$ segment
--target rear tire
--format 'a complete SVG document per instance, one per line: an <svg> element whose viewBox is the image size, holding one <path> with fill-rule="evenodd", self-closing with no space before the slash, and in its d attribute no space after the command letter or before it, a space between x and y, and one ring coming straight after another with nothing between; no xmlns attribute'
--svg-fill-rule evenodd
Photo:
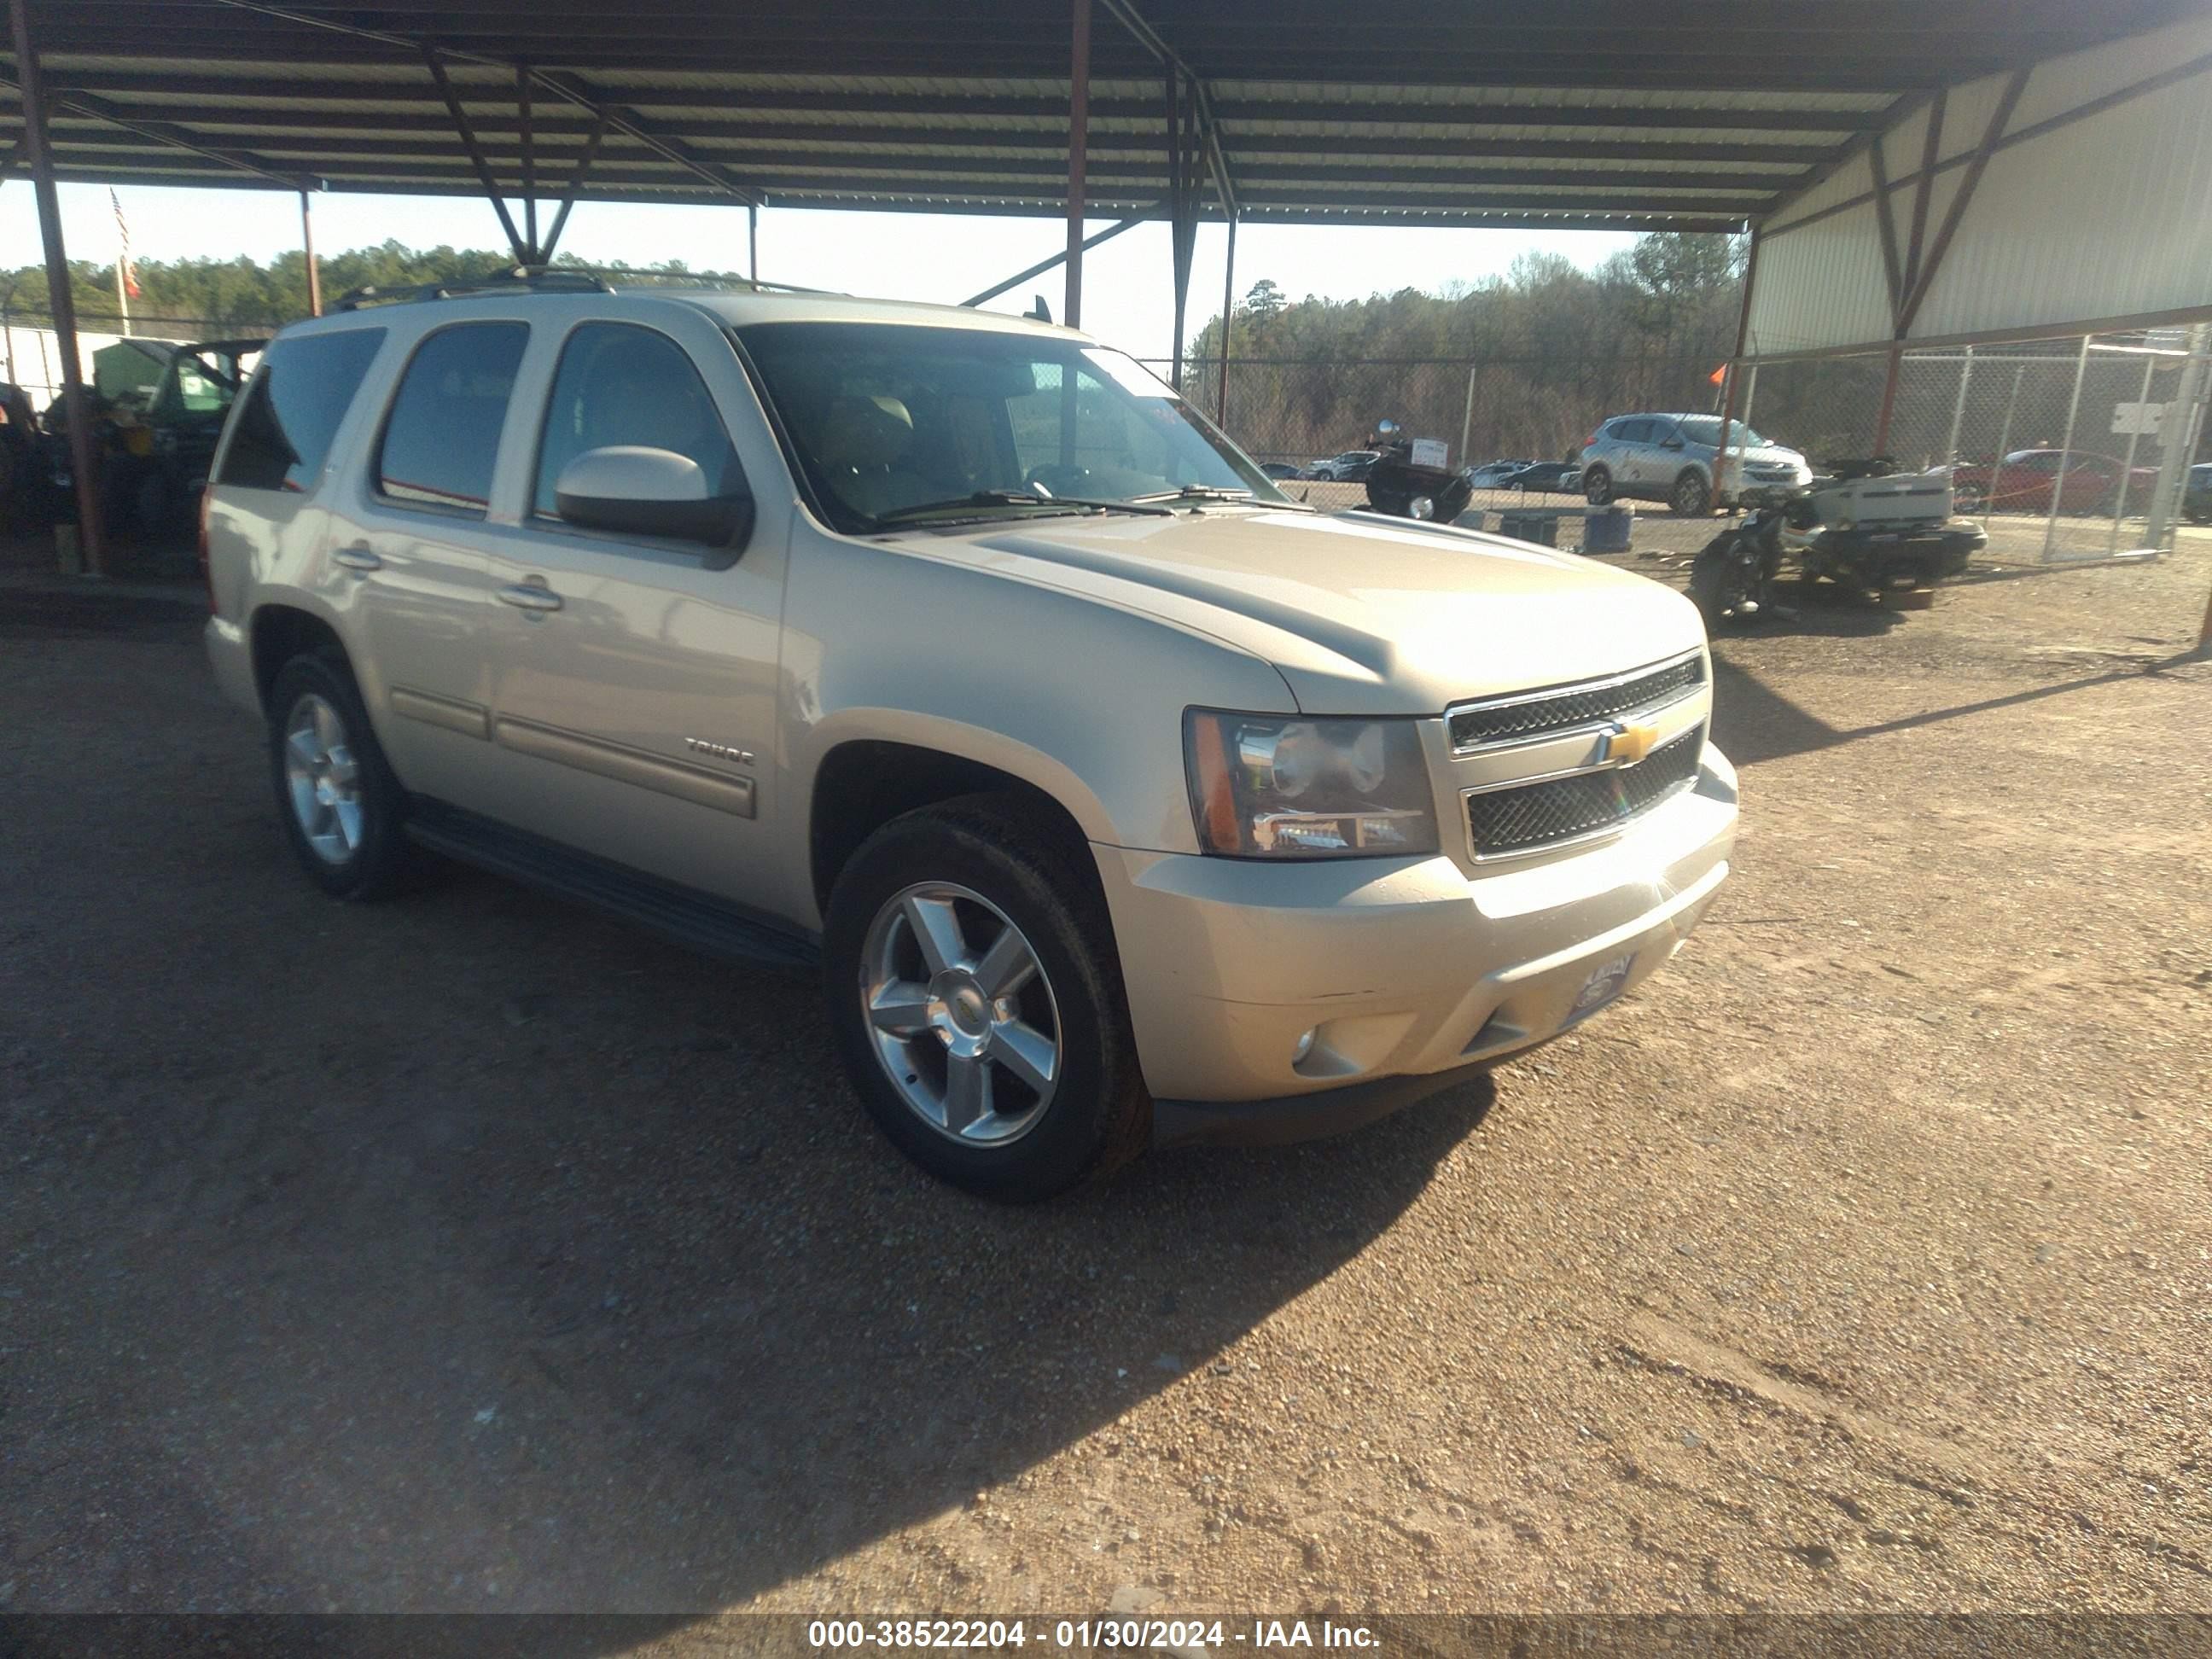
<svg viewBox="0 0 2212 1659"><path fill-rule="evenodd" d="M1035 1203L1108 1174L1137 1155L1148 1138L1150 1114L1105 902L1085 854L1016 796L975 795L905 814L875 832L839 872L824 918L823 975L829 1018L850 1079L876 1124L907 1157L941 1180L995 1200Z"/></svg>
<svg viewBox="0 0 2212 1659"><path fill-rule="evenodd" d="M1686 517L1703 517L1711 514L1713 501L1711 484L1702 473L1686 468L1674 481L1668 495L1668 507L1675 515Z"/></svg>
<svg viewBox="0 0 2212 1659"><path fill-rule="evenodd" d="M1583 493L1587 502L1591 506L1602 507L1611 504L1614 498L1613 483L1608 470L1602 465L1592 465L1585 470L1582 480Z"/></svg>
<svg viewBox="0 0 2212 1659"><path fill-rule="evenodd" d="M1954 512L1963 516L1976 516L1983 512L1986 503L1986 494L1981 486L1971 484L1953 485Z"/></svg>
<svg viewBox="0 0 2212 1659"><path fill-rule="evenodd" d="M414 852L404 832L407 798L382 755L349 669L334 651L295 656L279 671L267 699L269 758L279 813L295 854L310 879L334 896L362 901L383 896L398 886L414 864Z"/></svg>

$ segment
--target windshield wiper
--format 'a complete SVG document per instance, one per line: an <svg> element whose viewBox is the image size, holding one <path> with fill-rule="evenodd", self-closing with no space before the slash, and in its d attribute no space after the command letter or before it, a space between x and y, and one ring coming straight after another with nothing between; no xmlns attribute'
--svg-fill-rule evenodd
<svg viewBox="0 0 2212 1659"><path fill-rule="evenodd" d="M1176 501L1252 501L1255 493L1249 489L1186 484L1175 490L1155 492L1132 498L1141 502Z"/></svg>
<svg viewBox="0 0 2212 1659"><path fill-rule="evenodd" d="M922 515L975 507L1037 506L1077 511L1118 512L1152 516L1168 516L1172 511L1168 507L1140 505L1130 501L1042 495L1037 493L986 489L964 496L900 507L872 516L879 526Z"/></svg>

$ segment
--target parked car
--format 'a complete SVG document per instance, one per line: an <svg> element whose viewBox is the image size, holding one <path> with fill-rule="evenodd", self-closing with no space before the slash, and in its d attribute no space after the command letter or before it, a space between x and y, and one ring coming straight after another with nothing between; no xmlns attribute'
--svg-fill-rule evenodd
<svg viewBox="0 0 2212 1659"><path fill-rule="evenodd" d="M1378 456L1378 452L1370 449L1342 453L1335 457L1316 460L1307 468L1303 477L1310 480L1351 483L1364 482Z"/></svg>
<svg viewBox="0 0 2212 1659"><path fill-rule="evenodd" d="M2013 451L1996 467L1985 463L1958 465L1952 470L1952 487L1958 512L1972 514L1990 512L2050 513L2055 488L2060 511L2097 516L2109 514L2118 505L2123 476L2129 477L2127 495L2130 505L2147 508L2156 484L2157 469L2138 466L2130 472L2123 460L2095 453L2041 447Z"/></svg>
<svg viewBox="0 0 2212 1659"><path fill-rule="evenodd" d="M2184 495L2183 512L2190 522L2197 524L2212 523L2212 464L2199 464L2190 467Z"/></svg>
<svg viewBox="0 0 2212 1659"><path fill-rule="evenodd" d="M1304 476L1304 470L1295 465L1277 461L1265 461L1259 464L1261 471L1271 479L1278 482L1296 480Z"/></svg>
<svg viewBox="0 0 2212 1659"><path fill-rule="evenodd" d="M149 533L187 527L194 521L213 455L230 406L267 341L264 337L195 342L178 347L152 393L143 416L151 443L138 471L132 499L141 527Z"/></svg>
<svg viewBox="0 0 2212 1659"><path fill-rule="evenodd" d="M195 518L211 459L232 403L266 340L255 338L198 342L178 347L165 342L131 339L94 355L117 360L100 364L103 372L125 367L152 374L150 381L119 384L117 391L94 396L106 514L111 523L133 522L149 534L187 531ZM49 413L56 489L64 504L64 517L73 514L74 460L67 441L66 416L58 403ZM118 384L104 372L103 384Z"/></svg>
<svg viewBox="0 0 2212 1659"><path fill-rule="evenodd" d="M297 863L329 895L365 900L392 889L417 843L624 915L706 949L821 971L828 1027L860 1102L890 1139L939 1177L1004 1199L1039 1199L1162 1143L1294 1138L1358 1125L1560 1033L1641 984L1673 955L1725 876L1737 812L1734 771L1707 740L1712 676L1697 611L1666 586L1583 561L1430 523L1333 517L1293 502L1139 363L1066 329L965 310L813 295L586 288L543 276L440 289L295 325L279 336L231 415L206 498L207 653L220 687L261 722L275 803ZM695 1101L704 1148L726 1115L785 1109L737 1092ZM738 986L726 1006L732 1032L769 1017Z"/></svg>
<svg viewBox="0 0 2212 1659"><path fill-rule="evenodd" d="M1579 492L1582 468L1577 462L1533 462L1526 465L1505 479L1503 487L1508 489L1527 493L1552 493L1571 494Z"/></svg>
<svg viewBox="0 0 2212 1659"><path fill-rule="evenodd" d="M1507 487L1511 477L1533 464L1523 459L1495 460L1481 466L1466 470L1464 474L1472 489L1495 489Z"/></svg>
<svg viewBox="0 0 2212 1659"><path fill-rule="evenodd" d="M1628 497L1664 501L1674 513L1694 517L1739 501L1747 491L1802 487L1813 475L1803 454L1770 441L1741 422L1732 422L1724 469L1716 483L1717 459L1722 437L1720 417L1691 413L1620 416L1602 422L1588 438L1582 453L1581 484L1586 499L1595 506Z"/></svg>

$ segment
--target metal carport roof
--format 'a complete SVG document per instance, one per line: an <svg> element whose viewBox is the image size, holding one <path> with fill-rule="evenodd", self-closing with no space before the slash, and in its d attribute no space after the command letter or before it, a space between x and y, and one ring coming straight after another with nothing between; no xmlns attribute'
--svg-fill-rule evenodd
<svg viewBox="0 0 2212 1659"><path fill-rule="evenodd" d="M1069 199L1070 9L1028 0L818 0L799 8L743 0L387 0L368 5L311 0L27 0L50 94L56 176L68 180L453 193L577 194L583 198L1060 215ZM1802 189L1930 89L2150 26L2188 8L2175 0L1610 0L1374 10L1292 0L1103 0L1091 44L1086 203L1095 215L1169 216L1172 79L1185 112L1190 216L1269 222L1717 229L1741 225ZM22 131L14 54L0 53L0 158Z"/></svg>

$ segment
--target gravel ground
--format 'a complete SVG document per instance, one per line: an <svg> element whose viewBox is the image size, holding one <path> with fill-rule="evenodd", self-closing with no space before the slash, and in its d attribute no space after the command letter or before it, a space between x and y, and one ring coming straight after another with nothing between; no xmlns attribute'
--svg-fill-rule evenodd
<svg viewBox="0 0 2212 1659"><path fill-rule="evenodd" d="M1026 1212L972 1203L915 1174L871 1133L835 1073L810 983L719 966L501 883L459 872L386 907L333 905L289 867L251 729L210 688L187 605L13 581L0 600L0 1602L8 1609L1073 1610L1150 1600L1155 1610L2212 1609L2212 885L2207 664L2180 662L2212 582L2212 536L2160 564L1966 580L1926 612L1892 613L1819 589L1798 617L1721 641L1719 739L1744 768L1747 831L1735 873L1692 945L1650 988L1578 1036L1359 1134L1321 1147L1158 1157L1104 1190Z"/></svg>

